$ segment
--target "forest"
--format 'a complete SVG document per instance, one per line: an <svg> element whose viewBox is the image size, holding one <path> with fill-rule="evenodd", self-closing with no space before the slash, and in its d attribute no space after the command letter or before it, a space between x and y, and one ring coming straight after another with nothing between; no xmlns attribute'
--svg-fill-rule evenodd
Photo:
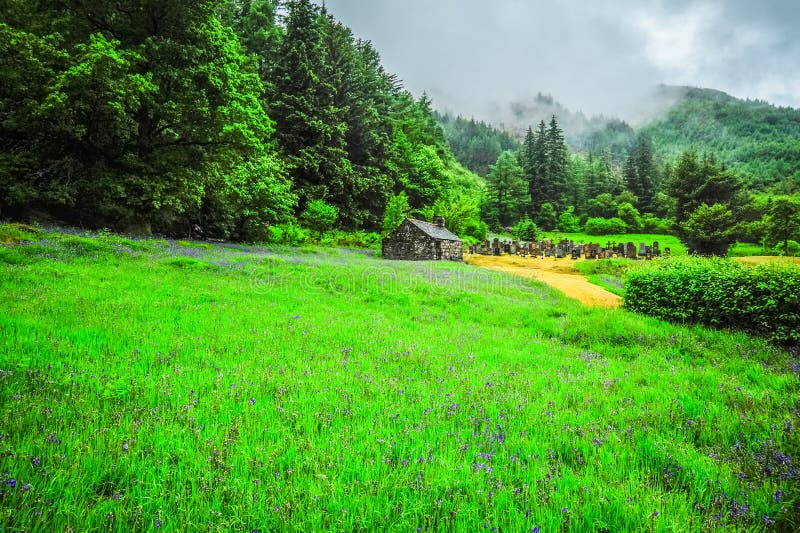
<svg viewBox="0 0 800 533"><path fill-rule="evenodd" d="M334 231L359 234L355 242L373 243L409 214L430 220L434 213L445 216L450 229L468 241L484 240L489 230L531 237L541 231L584 231L593 235L630 232L677 233L695 253L719 253L734 241L757 243L770 252L797 253L800 179L800 113L707 90L661 87L678 102L663 116L636 130L619 119L584 118L540 93L534 107L558 112L514 135L482 122L438 113L427 95L413 96L396 75L385 70L376 49L311 0L206 0L198 2L35 1L10 0L0 7L0 47L5 60L0 68L0 218L125 232L255 242L298 242ZM518 103L513 111L522 118L529 109Z"/></svg>
<svg viewBox="0 0 800 533"><path fill-rule="evenodd" d="M427 96L415 97L405 90L396 76L383 70L378 52L311 0L218 0L161 2L32 2L11 0L0 7L0 45L4 59L0 97L0 218L32 219L145 234L155 233L256 241L268 239L279 225L299 222L312 229L380 230L389 201L405 212L456 203L478 222L480 179L460 167L451 154Z"/></svg>

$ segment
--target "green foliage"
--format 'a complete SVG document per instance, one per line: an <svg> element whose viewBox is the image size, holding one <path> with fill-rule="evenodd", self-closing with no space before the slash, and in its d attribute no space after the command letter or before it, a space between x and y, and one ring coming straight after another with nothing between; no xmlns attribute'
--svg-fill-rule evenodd
<svg viewBox="0 0 800 533"><path fill-rule="evenodd" d="M668 184L668 188L676 200L676 223L681 239L685 242L691 253L726 256L729 244L735 241L735 227L737 223L733 211L741 186L737 178L718 166L711 157L700 161L694 152L686 152L675 168Z"/></svg>
<svg viewBox="0 0 800 533"><path fill-rule="evenodd" d="M488 232L488 225L480 219L480 196L476 194L470 194L468 190L459 192L452 192L440 198L431 206L420 211L425 219L432 220L434 216L444 216L447 229L459 236L468 236L480 241L484 240Z"/></svg>
<svg viewBox="0 0 800 533"><path fill-rule="evenodd" d="M796 345L800 342L800 330L796 327L800 320L800 269L793 267L762 266L754 268L745 267L726 259L681 258L662 262L655 267L631 272L626 281L625 308L675 322L704 324L715 327L736 329L766 337L775 342Z"/></svg>
<svg viewBox="0 0 800 533"><path fill-rule="evenodd" d="M272 126L258 98L263 89L257 75L250 71L233 32L219 22L212 4L181 0L162 5L139 1L124 5L104 1L100 6L76 4L69 9L47 4L35 17L19 17L22 7L12 2L2 13L23 26L7 30L29 43L8 67L15 77L35 63L40 88L26 96L26 105L17 108L15 120L3 122L2 138L20 138L3 167L13 186L9 209L23 211L31 205L58 213L65 220L122 228L133 225L168 230L177 223L197 222L207 190L216 189L221 177L247 160L253 160L270 151L263 141L272 133ZM4 93L2 109L10 105ZM35 187L36 195L23 193Z"/></svg>
<svg viewBox="0 0 800 533"><path fill-rule="evenodd" d="M735 223L732 212L726 205L720 204L708 205L703 203L689 218L686 222L681 225L682 235L690 254L711 255L723 257L727 256L728 248L734 240Z"/></svg>
<svg viewBox="0 0 800 533"><path fill-rule="evenodd" d="M800 198L788 197L779 197L774 199L768 215L765 220L766 228L766 235L770 243L774 245L782 245L782 250L784 254L791 254L789 242L793 240L797 241L800 240Z"/></svg>
<svg viewBox="0 0 800 533"><path fill-rule="evenodd" d="M775 247L776 252L781 255L786 256L796 256L800 255L800 242L790 239L789 240L783 241L777 244Z"/></svg>
<svg viewBox="0 0 800 533"><path fill-rule="evenodd" d="M641 217L641 225L643 233L660 234L672 234L674 222L672 219L664 218L658 218L648 212Z"/></svg>
<svg viewBox="0 0 800 533"><path fill-rule="evenodd" d="M486 201L484 208L485 218L496 227L507 227L522 216L529 204L530 199L527 193L523 170L519 165L516 157L511 151L505 151L499 157L496 163L492 166L487 178L488 183Z"/></svg>
<svg viewBox="0 0 800 533"><path fill-rule="evenodd" d="M574 214L575 210L574 206L569 206L559 217L557 229L560 231L570 233L580 231L580 219Z"/></svg>
<svg viewBox="0 0 800 533"><path fill-rule="evenodd" d="M515 224L513 228L512 234L515 239L523 241L534 242L538 241L541 233L539 228L530 218L526 216Z"/></svg>
<svg viewBox="0 0 800 533"><path fill-rule="evenodd" d="M617 216L618 210L618 206L613 196L609 193L603 193L589 200L588 205L588 214L590 217L603 218L611 218Z"/></svg>
<svg viewBox="0 0 800 533"><path fill-rule="evenodd" d="M624 202L619 204L617 210L617 217L624 222L631 233L636 233L641 232L644 228L643 222L639 212L631 203Z"/></svg>
<svg viewBox="0 0 800 533"><path fill-rule="evenodd" d="M322 200L311 200L307 205L300 217L300 221L307 227L317 232L324 232L334 228L338 215L338 210L335 206L328 204Z"/></svg>
<svg viewBox="0 0 800 533"><path fill-rule="evenodd" d="M400 193L391 197L387 204L383 222L383 233L388 234L400 225L406 218L410 211L410 207L406 193L402 190Z"/></svg>
<svg viewBox="0 0 800 533"><path fill-rule="evenodd" d="M310 200L321 200L338 209L337 226L348 229L380 229L390 195L404 190L415 209L431 206L442 197L477 193L463 191L466 171L455 162L426 95L415 100L383 66L371 43L358 39L322 7L309 0L265 0L192 2L180 0L162 5L142 0L121 4L103 0L95 4L42 5L33 17L24 2L11 1L0 7L0 50L3 54L0 138L0 213L19 219L36 214L57 222L94 227L109 227L140 233L190 234L247 241L271 239L272 227L292 221Z"/></svg>
<svg viewBox="0 0 800 533"><path fill-rule="evenodd" d="M608 218L590 217L586 222L584 226L584 230L587 234L595 236L617 234L625 234L628 230L628 225L618 217Z"/></svg>
<svg viewBox="0 0 800 533"><path fill-rule="evenodd" d="M310 234L308 230L291 223L276 225L268 228L267 242L275 244L282 244L290 246L300 246L309 242L310 238Z"/></svg>

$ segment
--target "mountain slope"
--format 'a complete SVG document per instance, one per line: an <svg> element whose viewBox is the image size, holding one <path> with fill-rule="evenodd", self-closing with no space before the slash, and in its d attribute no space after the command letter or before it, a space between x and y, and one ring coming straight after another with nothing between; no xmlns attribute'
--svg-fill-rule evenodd
<svg viewBox="0 0 800 533"><path fill-rule="evenodd" d="M642 130L650 135L658 154L668 160L675 159L688 150L695 150L701 154L712 154L754 188L776 188L787 192L800 189L800 109L777 107L763 101L741 100L719 91L708 89L662 86L659 91L666 97L677 94L681 97L662 117L646 125Z"/></svg>

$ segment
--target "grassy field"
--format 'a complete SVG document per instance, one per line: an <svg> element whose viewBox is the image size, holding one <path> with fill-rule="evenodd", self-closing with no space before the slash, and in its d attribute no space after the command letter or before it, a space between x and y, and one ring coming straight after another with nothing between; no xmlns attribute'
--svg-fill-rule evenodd
<svg viewBox="0 0 800 533"><path fill-rule="evenodd" d="M19 232L0 230L0 312L0 530L62 530L421 531L794 531L800 527L798 472L800 397L800 362L789 354L742 335L676 326L621 311L587 309L536 282L459 265L383 261L366 252L309 248L243 247Z"/></svg>

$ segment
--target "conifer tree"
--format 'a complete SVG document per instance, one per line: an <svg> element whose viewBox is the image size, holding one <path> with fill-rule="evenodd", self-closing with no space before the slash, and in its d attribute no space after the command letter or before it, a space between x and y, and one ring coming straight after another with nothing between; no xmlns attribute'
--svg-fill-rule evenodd
<svg viewBox="0 0 800 533"><path fill-rule="evenodd" d="M568 164L568 159L567 150L563 133L558 124L555 116L553 116L548 127L545 139L546 152L547 156L546 171L546 190L549 200L557 210L564 208L564 199L567 180Z"/></svg>

